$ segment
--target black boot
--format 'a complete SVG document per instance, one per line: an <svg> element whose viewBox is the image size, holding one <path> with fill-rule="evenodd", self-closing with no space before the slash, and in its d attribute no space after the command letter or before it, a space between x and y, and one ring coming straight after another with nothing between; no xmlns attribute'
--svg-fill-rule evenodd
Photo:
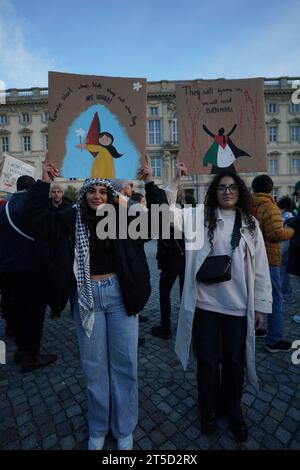
<svg viewBox="0 0 300 470"><path fill-rule="evenodd" d="M18 349L15 353L14 357L14 361L16 364L20 363L23 359L25 355L25 352L22 350Z"/></svg>
<svg viewBox="0 0 300 470"><path fill-rule="evenodd" d="M207 435L211 435L216 431L217 427L217 421L215 413L211 413L207 415L202 417L201 420L201 427L202 433Z"/></svg>
<svg viewBox="0 0 300 470"><path fill-rule="evenodd" d="M240 442L244 442L247 440L248 436L248 431L247 426L242 415L239 416L230 418L229 422L230 424L229 428L232 433L236 439Z"/></svg>
<svg viewBox="0 0 300 470"><path fill-rule="evenodd" d="M155 326L151 328L151 334L154 336L164 339L171 339L172 337L172 333L170 329L166 329L161 326Z"/></svg>
<svg viewBox="0 0 300 470"><path fill-rule="evenodd" d="M57 360L57 355L51 354L40 354L36 356L33 356L25 355L22 360L21 368L21 372L25 373L26 372L30 372L36 369L45 367L51 364Z"/></svg>

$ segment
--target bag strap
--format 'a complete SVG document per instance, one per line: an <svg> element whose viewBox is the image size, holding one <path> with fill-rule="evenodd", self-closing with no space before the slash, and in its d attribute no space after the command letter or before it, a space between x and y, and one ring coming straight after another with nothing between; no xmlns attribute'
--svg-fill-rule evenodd
<svg viewBox="0 0 300 470"><path fill-rule="evenodd" d="M177 240L174 238L174 240L179 250L181 256L185 255L184 254L184 252L180 246Z"/></svg>
<svg viewBox="0 0 300 470"><path fill-rule="evenodd" d="M32 241L35 241L34 238L31 237L25 233L19 228L15 225L11 218L9 210L9 202L7 202L5 206L5 210L8 221L12 228L16 231L22 236Z"/></svg>
<svg viewBox="0 0 300 470"><path fill-rule="evenodd" d="M241 234L240 230L241 226L241 214L239 210L237 208L236 212L234 225L232 234L231 239L231 258L232 256L234 251L239 244L241 238Z"/></svg>

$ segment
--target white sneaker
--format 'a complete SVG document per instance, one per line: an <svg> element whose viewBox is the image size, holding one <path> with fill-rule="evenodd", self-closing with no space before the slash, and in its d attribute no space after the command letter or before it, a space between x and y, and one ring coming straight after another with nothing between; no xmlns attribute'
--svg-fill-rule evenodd
<svg viewBox="0 0 300 470"><path fill-rule="evenodd" d="M102 450L104 446L105 438L105 436L97 437L91 437L90 435L88 442L88 450Z"/></svg>
<svg viewBox="0 0 300 470"><path fill-rule="evenodd" d="M292 320L298 323L300 323L300 315L295 315L292 317L294 319Z"/></svg>
<svg viewBox="0 0 300 470"><path fill-rule="evenodd" d="M133 448L133 435L131 432L131 434L123 438L119 438L117 441L117 449L120 450L132 450Z"/></svg>

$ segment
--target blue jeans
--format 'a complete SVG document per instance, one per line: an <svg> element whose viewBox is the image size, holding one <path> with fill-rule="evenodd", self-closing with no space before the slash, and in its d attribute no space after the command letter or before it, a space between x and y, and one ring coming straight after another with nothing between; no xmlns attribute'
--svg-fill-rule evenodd
<svg viewBox="0 0 300 470"><path fill-rule="evenodd" d="M286 266L285 264L281 264L280 268L281 280L281 287L283 299L287 302L291 301L293 297L292 288L290 278L290 274L286 272Z"/></svg>
<svg viewBox="0 0 300 470"><path fill-rule="evenodd" d="M272 314L267 315L267 331L266 344L269 346L273 345L279 342L283 339L284 321L284 308L281 287L280 266L273 266L269 265L272 288L273 301L272 310Z"/></svg>
<svg viewBox="0 0 300 470"><path fill-rule="evenodd" d="M125 437L132 433L137 425L138 415L137 353L138 345L138 316L128 316L124 304L117 275L107 279L91 281L95 308L95 321L90 339L86 334L81 323L77 298L74 307L74 315L79 343L82 368L87 382L88 398L88 414L89 436L94 437L101 437L106 435L110 429L116 439Z"/></svg>

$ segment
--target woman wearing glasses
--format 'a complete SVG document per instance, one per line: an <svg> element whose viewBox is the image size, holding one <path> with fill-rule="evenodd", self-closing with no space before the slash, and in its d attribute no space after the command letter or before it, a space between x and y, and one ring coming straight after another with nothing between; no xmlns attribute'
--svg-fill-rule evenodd
<svg viewBox="0 0 300 470"><path fill-rule="evenodd" d="M243 181L237 174L223 173L215 176L208 189L203 207L181 209L173 207L174 217L174 225L180 227L183 221L185 235L186 259L184 286L179 314L175 349L185 370L187 366L192 336L196 352L198 370L197 376L202 429L205 434L212 434L216 430L218 413L222 412L227 416L231 432L241 443L248 438L248 430L242 414L241 403L244 375L244 365L246 360L249 381L258 389L255 367L255 329L262 325L262 313L271 313L272 309L271 285L264 242L258 223L250 213L250 194ZM202 246L195 249L188 243L187 231L201 215L204 220L204 241ZM163 194L149 182L146 186L146 196L148 203L170 202L175 200L176 190L171 188ZM149 166L143 168L145 182L149 181ZM177 166L179 176L185 168L182 163Z"/></svg>

